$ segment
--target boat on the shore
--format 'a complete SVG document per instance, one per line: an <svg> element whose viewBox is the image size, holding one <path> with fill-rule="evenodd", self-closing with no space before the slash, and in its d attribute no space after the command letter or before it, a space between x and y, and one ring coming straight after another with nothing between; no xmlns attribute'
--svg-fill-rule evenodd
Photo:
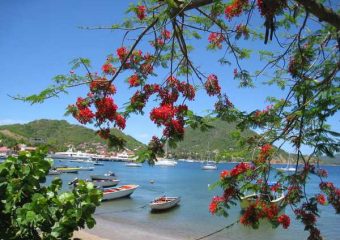
<svg viewBox="0 0 340 240"><path fill-rule="evenodd" d="M103 189L103 200L111 200L126 197L130 196L139 186L140 185L121 185L123 186Z"/></svg>
<svg viewBox="0 0 340 240"><path fill-rule="evenodd" d="M107 173L103 175L92 175L90 176L92 180L116 180L116 177L114 173L110 171L110 172Z"/></svg>
<svg viewBox="0 0 340 240"><path fill-rule="evenodd" d="M125 166L130 167L142 167L142 163L134 162L128 162L130 163L126 163Z"/></svg>
<svg viewBox="0 0 340 240"><path fill-rule="evenodd" d="M171 197L161 196L163 197L159 197L153 200L149 205L151 209L152 210L154 211L167 210L176 206L180 201L180 197Z"/></svg>
<svg viewBox="0 0 340 240"><path fill-rule="evenodd" d="M121 181L116 179L114 180L93 180L89 182L92 182L95 187L113 187L117 185Z"/></svg>
<svg viewBox="0 0 340 240"><path fill-rule="evenodd" d="M216 162L212 161L207 161L202 167L203 170L217 170L217 167Z"/></svg>

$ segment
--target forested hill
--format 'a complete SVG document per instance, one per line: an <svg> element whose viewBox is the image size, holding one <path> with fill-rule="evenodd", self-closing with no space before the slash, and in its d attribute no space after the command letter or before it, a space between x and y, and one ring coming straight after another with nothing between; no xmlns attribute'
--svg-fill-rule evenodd
<svg viewBox="0 0 340 240"><path fill-rule="evenodd" d="M168 149L168 153L170 153L175 156L179 158L187 158L200 159L204 160L208 158L214 158L215 155L223 158L227 160L231 160L231 158L247 158L251 156L251 152L244 147L240 146L238 139L239 136L244 137L248 137L256 134L255 132L250 130L246 130L240 133L236 129L235 124L228 123L224 121L220 120L215 120L209 124L213 126L213 128L207 131L203 132L198 129L186 128L184 140L178 144L177 148L173 149Z"/></svg>
<svg viewBox="0 0 340 240"><path fill-rule="evenodd" d="M105 141L100 138L96 135L94 130L78 125L71 124L64 120L49 120L43 119L30 122L26 124L18 124L4 125L0 126L0 137L2 145L12 145L15 143L42 144L53 146L57 150L65 150L68 145L73 145L76 147L82 144L101 143L105 144ZM132 137L116 129L112 129L112 132L126 140L126 147L132 150L144 145Z"/></svg>

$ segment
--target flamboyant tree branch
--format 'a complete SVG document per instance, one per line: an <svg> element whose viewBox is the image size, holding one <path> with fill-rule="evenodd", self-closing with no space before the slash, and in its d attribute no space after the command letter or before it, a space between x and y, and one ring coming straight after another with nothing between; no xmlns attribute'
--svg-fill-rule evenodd
<svg viewBox="0 0 340 240"><path fill-rule="evenodd" d="M331 9L324 6L323 4L319 3L315 0L296 0L294 1L303 6L311 13L317 17L322 21L324 21L330 24L338 29L340 29L340 15ZM215 1L213 0L194 0L182 9L175 9L177 10L172 13L176 15L176 11L186 11L204 6L211 4Z"/></svg>

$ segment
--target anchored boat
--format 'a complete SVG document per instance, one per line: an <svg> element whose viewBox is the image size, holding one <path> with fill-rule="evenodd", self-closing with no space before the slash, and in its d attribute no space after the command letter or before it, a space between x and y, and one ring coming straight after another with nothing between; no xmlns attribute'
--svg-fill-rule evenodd
<svg viewBox="0 0 340 240"><path fill-rule="evenodd" d="M130 196L139 186L140 185L123 185L119 187L107 188L103 190L103 200L111 200L126 197Z"/></svg>
<svg viewBox="0 0 340 240"><path fill-rule="evenodd" d="M157 198L152 201L149 205L152 211L153 210L166 210L176 206L180 201L180 197L169 197L163 196L158 198Z"/></svg>

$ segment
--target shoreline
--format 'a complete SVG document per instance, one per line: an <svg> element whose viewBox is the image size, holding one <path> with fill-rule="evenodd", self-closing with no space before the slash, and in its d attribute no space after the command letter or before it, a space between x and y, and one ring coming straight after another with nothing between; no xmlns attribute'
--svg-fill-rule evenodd
<svg viewBox="0 0 340 240"><path fill-rule="evenodd" d="M82 229L78 231L75 231L72 239L93 240L112 240L110 239L129 240L133 239L136 240L154 240L152 239L159 240L183 240L188 238L180 238L177 236L165 234L166 233L155 232L149 229L147 229L137 225L129 225L123 222L120 222L116 220L110 221L112 220L107 220L99 217L95 217L96 225L91 229Z"/></svg>

